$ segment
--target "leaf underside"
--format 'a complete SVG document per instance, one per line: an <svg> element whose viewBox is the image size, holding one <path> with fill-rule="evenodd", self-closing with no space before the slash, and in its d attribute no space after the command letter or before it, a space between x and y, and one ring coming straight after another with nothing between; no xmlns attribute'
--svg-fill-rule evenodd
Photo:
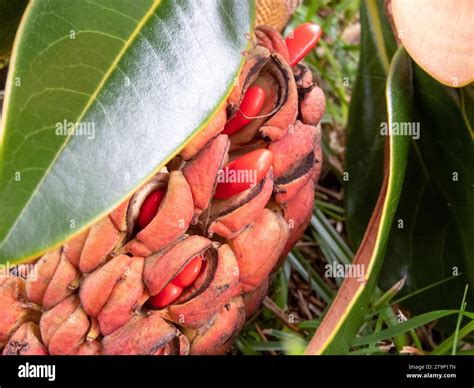
<svg viewBox="0 0 474 388"><path fill-rule="evenodd" d="M354 277L348 277L344 281L322 322L306 350L306 354L346 354L364 319L383 261L390 230L402 188L407 160L409 142L407 137L389 136L386 141L384 169L384 180L373 212L363 239L352 264L359 266L364 274L364 282ZM391 129L396 122L404 121L410 114L412 95L411 71L410 60L404 49L400 48L395 55L391 65L386 87L386 93L388 120Z"/></svg>

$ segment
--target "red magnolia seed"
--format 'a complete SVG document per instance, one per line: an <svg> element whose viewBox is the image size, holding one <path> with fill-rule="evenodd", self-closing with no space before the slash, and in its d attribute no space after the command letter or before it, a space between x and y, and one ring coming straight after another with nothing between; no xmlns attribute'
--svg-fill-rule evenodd
<svg viewBox="0 0 474 388"><path fill-rule="evenodd" d="M202 255L196 255L178 274L164 289L150 299L153 306L159 308L164 308L179 298L184 288L189 286L195 281L199 274L202 267L203 261Z"/></svg>
<svg viewBox="0 0 474 388"><path fill-rule="evenodd" d="M272 164L273 160L272 152L266 149L259 149L244 155L228 163L219 174L216 190L214 197L218 199L225 199L248 189L258 184L266 175Z"/></svg>
<svg viewBox="0 0 474 388"><path fill-rule="evenodd" d="M172 281L174 285L184 288L190 286L195 281L199 274L202 266L202 255L197 255L188 263Z"/></svg>
<svg viewBox="0 0 474 388"><path fill-rule="evenodd" d="M157 212L166 192L166 191L161 189L153 192L146 198L141 207L137 222L139 229L143 229L150 223L157 213Z"/></svg>
<svg viewBox="0 0 474 388"><path fill-rule="evenodd" d="M227 122L223 131L221 132L224 134L231 135L241 129L253 120L251 117L257 116L261 110L265 100L265 90L259 86L254 85L248 88L243 98L238 111L233 118L232 118Z"/></svg>
<svg viewBox="0 0 474 388"><path fill-rule="evenodd" d="M175 301L180 296L184 289L170 282L164 289L154 296L150 298L150 301L153 306L160 309L165 307Z"/></svg>
<svg viewBox="0 0 474 388"><path fill-rule="evenodd" d="M289 53L290 61L290 65L294 66L300 61L312 50L319 40L322 34L322 30L320 26L314 23L303 23L287 36L285 40Z"/></svg>

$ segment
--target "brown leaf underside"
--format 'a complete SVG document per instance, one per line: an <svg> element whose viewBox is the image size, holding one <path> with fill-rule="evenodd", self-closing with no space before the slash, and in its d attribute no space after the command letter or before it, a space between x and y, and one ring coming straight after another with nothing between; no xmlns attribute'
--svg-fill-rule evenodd
<svg viewBox="0 0 474 388"><path fill-rule="evenodd" d="M360 288L365 287L366 278L363 283L354 277L348 277L343 282L333 302L319 327L305 351L306 355L316 355L321 353L326 343L331 337L343 318L348 314L351 303L357 292ZM364 268L369 268L373 257L373 253L377 239L377 235L379 228L388 187L390 158L388 139L385 144L384 167L384 178L377 202L364 236L352 264L360 265Z"/></svg>

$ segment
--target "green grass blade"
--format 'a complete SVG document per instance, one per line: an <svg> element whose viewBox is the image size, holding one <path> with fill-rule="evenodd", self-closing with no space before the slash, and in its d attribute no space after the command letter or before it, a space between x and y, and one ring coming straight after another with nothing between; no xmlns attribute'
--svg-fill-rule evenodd
<svg viewBox="0 0 474 388"><path fill-rule="evenodd" d="M283 267L278 273L275 280L275 293L274 300L278 307L283 310L287 308L288 300L288 283L289 277Z"/></svg>
<svg viewBox="0 0 474 388"><path fill-rule="evenodd" d="M408 333L410 329L414 329L441 318L451 315L460 313L460 310L439 310L419 315L406 321L377 333L363 337L354 339L353 346L367 345L375 341L379 341L387 339L403 333ZM465 312L462 314L469 316L474 317L474 313L469 313Z"/></svg>
<svg viewBox="0 0 474 388"><path fill-rule="evenodd" d="M436 355L442 355L447 353L452 348L454 344L461 340L472 332L474 331L474 321L471 321L458 331L457 341L455 342L455 332L440 344L429 354ZM459 355L462 352L458 352Z"/></svg>
<svg viewBox="0 0 474 388"><path fill-rule="evenodd" d="M305 260L299 252L295 248L288 256L288 260L290 263L301 276L309 281L310 281L311 287L316 293L323 300L327 303L330 303L332 299L332 293L329 289L324 280L319 277L319 274L316 278L310 275L305 267L300 260L305 261ZM300 255L298 259L295 254Z"/></svg>
<svg viewBox="0 0 474 388"><path fill-rule="evenodd" d="M377 311L380 307L388 305L393 298L403 287L405 283L406 277L404 277L397 282L378 299L375 303L373 309Z"/></svg>
<svg viewBox="0 0 474 388"><path fill-rule="evenodd" d="M235 344L242 353L242 354L247 355L259 355L259 353L253 349L247 341L241 337L240 336L237 340L236 338Z"/></svg>
<svg viewBox="0 0 474 388"><path fill-rule="evenodd" d="M350 264L354 255L353 253L334 228L328 221L320 209L316 209L311 219L310 224L336 254L342 264Z"/></svg>
<svg viewBox="0 0 474 388"><path fill-rule="evenodd" d="M310 320L302 321L302 322L298 324L298 327L303 330L314 330L318 328L321 322L321 319L313 319L315 320Z"/></svg>
<svg viewBox="0 0 474 388"><path fill-rule="evenodd" d="M459 338L459 331L466 305L466 298L468 289L468 285L466 285L463 297L461 304L460 311L458 318L454 335L453 347L452 348L452 355L456 355L456 350Z"/></svg>
<svg viewBox="0 0 474 388"><path fill-rule="evenodd" d="M286 351L286 347L284 343L277 341L260 342L254 341L250 341L249 340L248 345L254 352L263 352L276 351L281 352Z"/></svg>
<svg viewBox="0 0 474 388"><path fill-rule="evenodd" d="M397 304L399 304L404 301L414 296L424 292L440 285L456 278L461 275L463 274L461 272L460 274L451 276L451 277L446 278L439 281L431 284L425 287L419 289L394 301L393 300L392 305Z"/></svg>

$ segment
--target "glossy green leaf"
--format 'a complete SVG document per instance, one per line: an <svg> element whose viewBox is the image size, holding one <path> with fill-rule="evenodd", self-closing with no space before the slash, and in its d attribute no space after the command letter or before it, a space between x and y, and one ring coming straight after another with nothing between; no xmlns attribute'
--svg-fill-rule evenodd
<svg viewBox="0 0 474 388"><path fill-rule="evenodd" d="M474 90L471 85L458 90L448 88L435 81L414 63L414 89L413 112L406 122L420 125L420 139L411 141L406 179L392 230L380 279L380 285L386 290L406 275L406 282L400 295L406 295L459 273L463 276L407 300L404 304L418 312L457 307L463 292L465 284L474 282L473 235L474 206L472 193L474 156L472 145L472 124L474 120ZM383 149L383 140L380 135L380 124L386 121L386 110L383 99L381 81L384 77L382 55L384 51L389 55L394 40L380 1L377 14L373 6L374 2L364 0L361 4L362 40L359 78L352 97L346 158L346 169L349 174L345 195L348 234L354 245L358 246L368 221L383 174L380 166ZM472 287L468 306L474 303ZM366 33L378 30L383 32L375 35ZM457 174L458 180L453 181Z"/></svg>
<svg viewBox="0 0 474 388"><path fill-rule="evenodd" d="M474 185L474 157L472 123L467 112L474 108L474 103L465 89L453 89L443 86L414 64L415 112L409 121L419 125L419 140L412 140L407 174L396 217L397 223L392 230L386 258L381 277L381 286L388 287L394 280L406 275L406 283L402 295L458 274L456 278L407 300L405 304L417 312L446 308L458 308L466 284L474 284L474 197L472 193ZM467 309L472 311L474 304L474 290L470 286ZM451 319L453 326L456 319Z"/></svg>
<svg viewBox="0 0 474 388"><path fill-rule="evenodd" d="M8 58L11 52L12 47L15 35L23 13L28 3L28 0L0 0L0 59Z"/></svg>
<svg viewBox="0 0 474 388"><path fill-rule="evenodd" d="M59 244L72 234L80 231L108 212L165 163L201 128L206 124L228 95L243 62L242 52L250 45L246 34L251 32L254 16L254 2L250 0L200 1L170 0L108 0L86 1L43 0L31 2L27 8L12 57L7 87L0 146L0 261L36 256L49 247Z"/></svg>
<svg viewBox="0 0 474 388"><path fill-rule="evenodd" d="M309 354L343 354L347 353L364 320L373 290L376 286L379 272L382 265L390 231L403 183L407 159L409 143L409 137L392 135L387 138L384 171L384 179L375 208L361 244L352 265L358 266L364 275L363 281L355 277L347 277L344 281L316 333L305 352ZM391 65L386 85L387 117L388 125L391 131L397 123L405 120L410 116L413 96L410 60L404 49L400 48L395 55Z"/></svg>
<svg viewBox="0 0 474 388"><path fill-rule="evenodd" d="M345 189L346 223L349 237L354 246L358 246L364 234L381 187L383 175L383 153L384 137L380 136L380 124L387 121L385 89L387 75L391 58L396 49L395 42L385 12L383 0L361 0L361 46L358 73L351 100L347 130L347 140L345 160L345 169L348 174L344 177Z"/></svg>

